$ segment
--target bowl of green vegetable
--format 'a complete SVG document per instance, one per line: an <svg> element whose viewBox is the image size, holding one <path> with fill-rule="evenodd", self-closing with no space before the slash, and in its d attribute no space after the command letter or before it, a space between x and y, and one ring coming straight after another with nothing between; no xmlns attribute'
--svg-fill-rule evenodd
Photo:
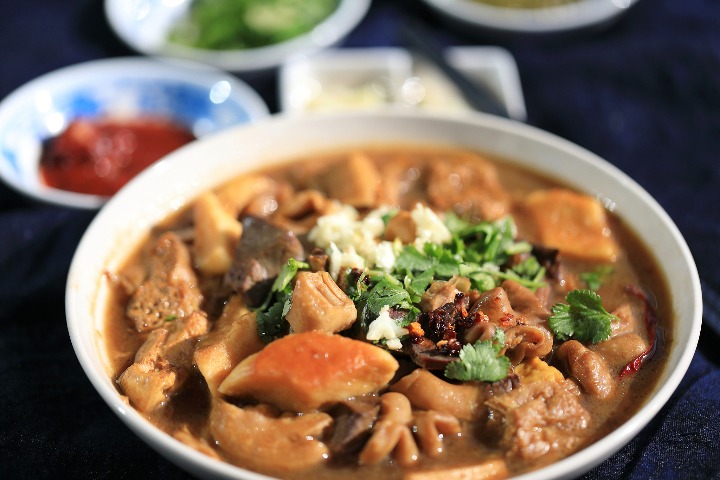
<svg viewBox="0 0 720 480"><path fill-rule="evenodd" d="M234 72L262 71L277 67L286 59L295 54L307 54L338 44L362 19L370 6L370 0L182 0L167 2L105 0L105 12L110 24L120 39L132 48L144 54L184 58L201 62Z"/></svg>

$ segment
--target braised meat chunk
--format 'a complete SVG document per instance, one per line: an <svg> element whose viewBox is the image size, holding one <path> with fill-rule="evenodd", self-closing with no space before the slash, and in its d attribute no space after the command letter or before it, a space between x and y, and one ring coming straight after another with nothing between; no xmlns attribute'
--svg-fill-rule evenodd
<svg viewBox="0 0 720 480"><path fill-rule="evenodd" d="M577 395L571 392L564 384L553 382L534 382L514 389L509 393L491 398L486 403L494 413L493 422L503 422L503 433L500 442L509 461L514 462L546 464L564 456L583 442L587 435L587 430L591 422L591 415L582 405Z"/></svg>
<svg viewBox="0 0 720 480"><path fill-rule="evenodd" d="M252 304L259 304L264 300L272 282L288 259L303 260L305 254L302 244L292 231L278 227L265 220L249 216L242 220L242 228L243 234L237 247L231 268L226 277L226 281L235 291L248 295Z"/></svg>
<svg viewBox="0 0 720 480"><path fill-rule="evenodd" d="M175 233L169 232L159 237L149 252L148 275L146 279L133 293L127 306L126 313L133 320L135 327L138 331L148 331L156 328L161 325L164 321L187 316L199 308L203 298L202 291L198 288L196 274L192 267L189 250Z"/></svg>

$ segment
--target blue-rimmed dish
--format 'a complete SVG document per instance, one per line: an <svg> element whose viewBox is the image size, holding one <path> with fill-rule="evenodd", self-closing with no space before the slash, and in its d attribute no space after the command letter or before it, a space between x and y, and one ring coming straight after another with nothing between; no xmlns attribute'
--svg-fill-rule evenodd
<svg viewBox="0 0 720 480"><path fill-rule="evenodd" d="M19 88L0 103L0 178L12 188L37 200L68 206L93 209L98 208L106 201L106 197L77 193L51 188L43 184L39 175L39 164L43 143L62 132L75 118L86 118L148 116L165 119L184 127L198 139L229 127L254 121L269 115L268 108L256 92L243 82L222 71L195 63L143 58L120 58L94 61L67 67L40 77Z"/></svg>

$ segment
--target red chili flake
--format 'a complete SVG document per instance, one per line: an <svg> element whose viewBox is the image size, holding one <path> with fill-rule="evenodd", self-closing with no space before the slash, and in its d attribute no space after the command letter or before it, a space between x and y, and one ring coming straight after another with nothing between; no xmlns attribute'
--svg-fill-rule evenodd
<svg viewBox="0 0 720 480"><path fill-rule="evenodd" d="M507 327L512 325L513 323L514 317L511 313L506 313L499 321L499 322L503 327Z"/></svg>
<svg viewBox="0 0 720 480"><path fill-rule="evenodd" d="M425 333L421 326L422 325L418 322L413 322L408 325L409 336L410 335L413 339L418 338L424 337Z"/></svg>
<svg viewBox="0 0 720 480"><path fill-rule="evenodd" d="M640 288L632 285L627 285L626 291L640 299L643 303L644 309L644 317L646 328L648 332L649 342L648 348L637 357L626 365L619 373L618 378L623 378L629 375L636 373L647 360L655 353L657 346L657 325L658 323L656 313L647 296Z"/></svg>

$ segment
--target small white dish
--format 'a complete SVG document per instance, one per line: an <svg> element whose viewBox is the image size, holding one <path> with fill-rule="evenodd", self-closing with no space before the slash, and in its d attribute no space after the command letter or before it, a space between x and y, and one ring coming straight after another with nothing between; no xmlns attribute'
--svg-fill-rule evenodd
<svg viewBox="0 0 720 480"><path fill-rule="evenodd" d="M571 31L603 26L615 20L639 0L575 0L561 5L539 8L518 8L500 7L473 0L423 0L431 7L446 18L454 23L473 29L521 33L545 33Z"/></svg>
<svg viewBox="0 0 720 480"><path fill-rule="evenodd" d="M364 17L372 0L341 0L337 8L331 15L309 32L280 43L257 48L230 50L212 50L193 48L169 42L168 35L172 27L189 11L191 0L160 1L154 0L105 0L105 12L111 26L119 37L129 46L139 52L146 54L183 58L208 64L229 71L237 73L263 71L277 67L290 56L303 53L308 54L330 47L339 43L351 32Z"/></svg>
<svg viewBox="0 0 720 480"><path fill-rule="evenodd" d="M254 121L269 115L268 108L258 94L243 82L222 71L200 64L176 61L165 61L142 58L120 58L87 62L57 70L31 81L10 94L0 104L0 178L9 186L33 199L66 206L94 209L104 204L106 197L72 192L47 187L40 179L39 163L44 141L61 133L76 117L84 118L150 116L170 120L186 128L199 138L239 124Z"/></svg>
<svg viewBox="0 0 720 480"><path fill-rule="evenodd" d="M280 109L287 112L328 111L350 109L369 109L401 103L400 93L403 83L413 76L413 58L405 49L388 47L344 49L331 49L312 56L295 56L281 66L279 77Z"/></svg>
<svg viewBox="0 0 720 480"><path fill-rule="evenodd" d="M522 123L494 116L478 114L458 115L421 114L417 111L375 111L349 114L280 116L269 120L231 130L184 147L143 172L108 202L95 218L82 238L71 265L66 289L66 312L71 340L81 365L99 394L124 423L161 454L194 474L204 478L260 480L268 477L215 460L181 443L152 425L121 397L108 371L103 336L109 285L104 276L124 263L154 225L188 204L201 192L218 186L229 178L262 166L266 167L299 157L312 158L313 154L368 145L419 145L446 146L482 151L550 177L590 195L601 195L614 201L614 213L625 223L633 227L640 241L651 248L661 275L667 279L671 310L675 316L666 364L646 401L632 417L592 445L556 463L521 476L515 480L544 480L577 477L602 461L630 442L664 405L678 386L692 360L699 336L702 319L702 301L698 274L689 248L669 216L649 194L620 170L584 149L558 137Z"/></svg>
<svg viewBox="0 0 720 480"><path fill-rule="evenodd" d="M279 77L279 101L281 110L292 113L320 111L365 110L389 107L398 108L418 108L436 111L469 111L473 109L464 101L460 92L445 75L430 63L402 48L378 48L360 49L331 49L314 56L296 56L282 65ZM513 56L504 48L489 46L472 47L452 47L445 50L446 61L472 79L483 84L505 107L511 118L524 121L527 115L518 70Z"/></svg>

